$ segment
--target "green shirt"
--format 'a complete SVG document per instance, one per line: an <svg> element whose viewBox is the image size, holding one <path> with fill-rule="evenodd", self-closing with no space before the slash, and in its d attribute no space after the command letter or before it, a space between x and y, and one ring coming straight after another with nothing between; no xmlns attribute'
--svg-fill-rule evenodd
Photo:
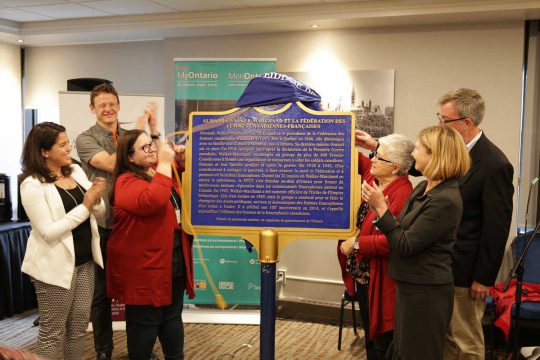
<svg viewBox="0 0 540 360"><path fill-rule="evenodd" d="M112 174L94 167L88 162L97 154L105 150L109 154L114 154L116 151L116 145L111 131L101 126L96 124L79 135L76 140L76 149L83 169L91 182L97 177L105 178L107 182L106 192L102 196L107 210L105 220L98 221L98 225L108 229L112 228L113 216L112 209L109 200L109 195L112 185ZM117 137L121 136L126 130L118 127L117 133Z"/></svg>

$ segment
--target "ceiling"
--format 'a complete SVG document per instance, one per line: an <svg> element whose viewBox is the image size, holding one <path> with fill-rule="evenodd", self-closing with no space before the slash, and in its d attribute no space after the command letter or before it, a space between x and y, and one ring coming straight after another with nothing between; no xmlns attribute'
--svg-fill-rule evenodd
<svg viewBox="0 0 540 360"><path fill-rule="evenodd" d="M321 29L331 29L443 24L476 23L540 19L540 0L93 0L0 0L0 42L20 44L30 46L151 40L172 37L276 32L285 31L317 31Z"/></svg>

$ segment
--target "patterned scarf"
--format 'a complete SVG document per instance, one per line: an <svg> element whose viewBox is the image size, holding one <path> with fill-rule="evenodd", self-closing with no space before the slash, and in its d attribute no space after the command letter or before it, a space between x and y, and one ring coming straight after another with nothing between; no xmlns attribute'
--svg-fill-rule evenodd
<svg viewBox="0 0 540 360"><path fill-rule="evenodd" d="M354 249L352 253L347 257L346 262L345 268L346 272L350 274L356 281L362 284L369 284L370 268L370 257L364 257L358 262L356 259L357 249ZM369 210L368 204L364 201L360 206L357 215L356 228L361 229L362 225Z"/></svg>

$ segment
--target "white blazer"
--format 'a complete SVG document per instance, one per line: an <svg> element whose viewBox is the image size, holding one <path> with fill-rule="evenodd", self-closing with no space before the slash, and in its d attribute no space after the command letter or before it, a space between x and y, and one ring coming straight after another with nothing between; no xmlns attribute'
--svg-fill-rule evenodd
<svg viewBox="0 0 540 360"><path fill-rule="evenodd" d="M92 252L94 261L103 268L103 260L100 248L100 241L96 217L102 219L105 215L105 205L102 198L99 204L94 206L91 212L81 203L66 214L60 194L53 183L43 183L31 176L22 181L20 190L22 203L30 221L32 229L28 240L27 247L21 269L25 273L42 282L68 289L70 288L75 265L75 254L73 238L71 231L84 221L90 216L90 221L92 236ZM86 190L92 185L82 169L77 165L72 165L72 178Z"/></svg>

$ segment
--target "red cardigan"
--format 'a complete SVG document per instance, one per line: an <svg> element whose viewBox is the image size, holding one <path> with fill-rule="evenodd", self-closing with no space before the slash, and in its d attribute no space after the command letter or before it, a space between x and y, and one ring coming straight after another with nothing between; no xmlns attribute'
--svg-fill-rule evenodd
<svg viewBox="0 0 540 360"><path fill-rule="evenodd" d="M150 305L158 307L172 304L172 263L174 230L181 230L176 221L175 209L169 201L173 184L172 179L159 173L154 176L150 183L129 173L125 173L118 177L115 184L115 195L113 207L114 217L112 232L107 245L107 295L128 305ZM186 268L186 292L190 298L194 298L193 274L192 238L182 231L182 247Z"/></svg>
<svg viewBox="0 0 540 360"><path fill-rule="evenodd" d="M387 274L390 249L385 236L374 226L373 222L376 218L376 214L369 210L361 227L359 237L359 249L357 253L357 261L366 256L370 256L370 278L368 295L369 299L369 330L370 340L384 333L394 329L394 316L395 296L396 284ZM389 208L392 214L397 218L401 211L409 195L412 191L412 186L407 174L396 179L383 190L383 194L389 198ZM355 295L355 281L345 270L346 257L340 251L339 247L341 243L339 241L337 250L339 263L341 267L343 280L349 295ZM362 176L362 180L371 185L376 178L370 173L371 165L371 160L359 152L359 172Z"/></svg>

